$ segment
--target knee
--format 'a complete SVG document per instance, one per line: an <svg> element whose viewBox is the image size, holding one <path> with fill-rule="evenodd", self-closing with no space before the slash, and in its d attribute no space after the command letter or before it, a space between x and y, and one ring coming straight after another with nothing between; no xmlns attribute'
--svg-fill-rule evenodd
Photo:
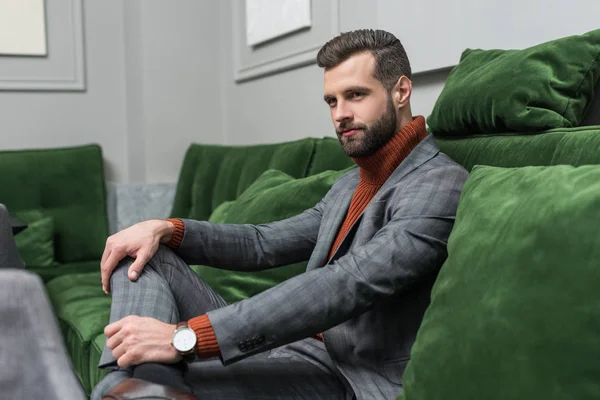
<svg viewBox="0 0 600 400"><path fill-rule="evenodd" d="M142 274L149 272L151 270L161 275L164 273L163 265L168 264L170 268L176 268L182 265L186 265L176 253L171 249L165 245L160 244L156 252L146 264L142 270ZM111 276L111 286L113 286L113 282L118 281L124 281L129 282L130 280L128 276L129 269L134 260L132 257L125 257L117 266L114 270Z"/></svg>
<svg viewBox="0 0 600 400"><path fill-rule="evenodd" d="M160 244L157 251L148 264L156 267L160 267L163 265L169 265L170 268L175 268L186 267L187 269L187 264L170 248L164 244Z"/></svg>
<svg viewBox="0 0 600 400"><path fill-rule="evenodd" d="M113 289L117 283L129 281L128 274L129 267L133 263L134 259L130 257L126 257L120 261L115 268L112 273L110 277L110 284Z"/></svg>
<svg viewBox="0 0 600 400"><path fill-rule="evenodd" d="M178 258L178 257L173 250L164 244L160 244L153 258L158 258L158 260L162 263L169 262L174 258Z"/></svg>

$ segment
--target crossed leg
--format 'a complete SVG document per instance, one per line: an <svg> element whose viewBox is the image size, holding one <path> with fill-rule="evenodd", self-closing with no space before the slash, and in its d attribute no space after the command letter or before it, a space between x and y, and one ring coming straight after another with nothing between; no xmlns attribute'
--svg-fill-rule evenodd
<svg viewBox="0 0 600 400"><path fill-rule="evenodd" d="M229 366L223 366L220 360L214 359L191 363L185 375L186 382L198 398L223 399L344 399L354 397L334 365L322 343L310 338L274 350L253 356ZM121 262L111 277L112 300L110 322L115 322L128 315L151 317L172 324L198 316L217 308L227 306L226 302L207 285L173 251L161 245L158 251L146 266L136 282L131 282L126 274L133 259L126 259ZM134 370L118 368L110 350L105 347L100 360L100 367L112 370L94 389L91 398L95 400L126 378L133 376Z"/></svg>

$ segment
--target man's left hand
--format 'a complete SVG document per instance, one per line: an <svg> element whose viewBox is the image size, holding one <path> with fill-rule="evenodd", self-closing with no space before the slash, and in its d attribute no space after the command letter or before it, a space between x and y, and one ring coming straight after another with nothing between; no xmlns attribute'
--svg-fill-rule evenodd
<svg viewBox="0 0 600 400"><path fill-rule="evenodd" d="M104 330L107 340L106 344L108 348L112 350L112 355L117 361L118 366L124 368L150 362L163 363L174 363L181 360L181 356L177 350L172 346L172 338L176 325L168 324L149 317L129 316L107 326Z"/></svg>

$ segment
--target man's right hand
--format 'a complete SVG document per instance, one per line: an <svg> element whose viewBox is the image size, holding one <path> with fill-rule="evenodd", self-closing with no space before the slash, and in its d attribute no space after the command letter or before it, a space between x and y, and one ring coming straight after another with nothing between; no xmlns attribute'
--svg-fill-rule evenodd
<svg viewBox="0 0 600 400"><path fill-rule="evenodd" d="M173 234L174 226L171 222L163 220L148 220L134 225L115 234L109 237L106 242L106 246L101 261L101 274L103 291L108 294L110 291L110 278L114 270L120 261L128 255L136 260L129 266L128 276L130 280L135 281L139 276L147 262L151 259L158 249L160 243L168 243Z"/></svg>

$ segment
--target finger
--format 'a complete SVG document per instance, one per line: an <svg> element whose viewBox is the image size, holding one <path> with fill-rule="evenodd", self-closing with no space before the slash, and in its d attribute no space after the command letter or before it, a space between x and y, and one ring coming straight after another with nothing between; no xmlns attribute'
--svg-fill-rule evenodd
<svg viewBox="0 0 600 400"><path fill-rule="evenodd" d="M107 238L107 242L104 249L101 260L101 264L102 266L105 262L107 258L110 253L111 252L110 247L108 243L108 239Z"/></svg>
<svg viewBox="0 0 600 400"><path fill-rule="evenodd" d="M135 361L136 357L131 350L130 351L126 351L122 356L117 359L117 365L122 368L126 368L138 364L135 364L136 360Z"/></svg>
<svg viewBox="0 0 600 400"><path fill-rule="evenodd" d="M126 353L126 349L124 344L122 343L112 350L112 356L117 360L118 360Z"/></svg>
<svg viewBox="0 0 600 400"><path fill-rule="evenodd" d="M120 333L116 333L109 337L107 336L106 346L110 349L114 349L121 345L123 342L124 337L125 336Z"/></svg>
<svg viewBox="0 0 600 400"><path fill-rule="evenodd" d="M107 291L105 283L105 274L106 276L105 269L106 261L109 256L111 252L108 248L105 248L102 258L100 266L101 272L101 280L102 288L105 293L107 293Z"/></svg>
<svg viewBox="0 0 600 400"><path fill-rule="evenodd" d="M123 324L123 320L120 320L106 326L104 330L104 333L107 338L109 338L115 335L115 334L121 330Z"/></svg>
<svg viewBox="0 0 600 400"><path fill-rule="evenodd" d="M102 274L102 283L103 289L106 293L110 293L110 278L114 270L118 263L123 257L116 251L111 251L111 252L103 266L101 267L102 271L101 276Z"/></svg>
<svg viewBox="0 0 600 400"><path fill-rule="evenodd" d="M128 276L131 281L136 281L140 275L144 267L151 257L145 252L139 253L136 257L135 261L130 265L128 272Z"/></svg>

